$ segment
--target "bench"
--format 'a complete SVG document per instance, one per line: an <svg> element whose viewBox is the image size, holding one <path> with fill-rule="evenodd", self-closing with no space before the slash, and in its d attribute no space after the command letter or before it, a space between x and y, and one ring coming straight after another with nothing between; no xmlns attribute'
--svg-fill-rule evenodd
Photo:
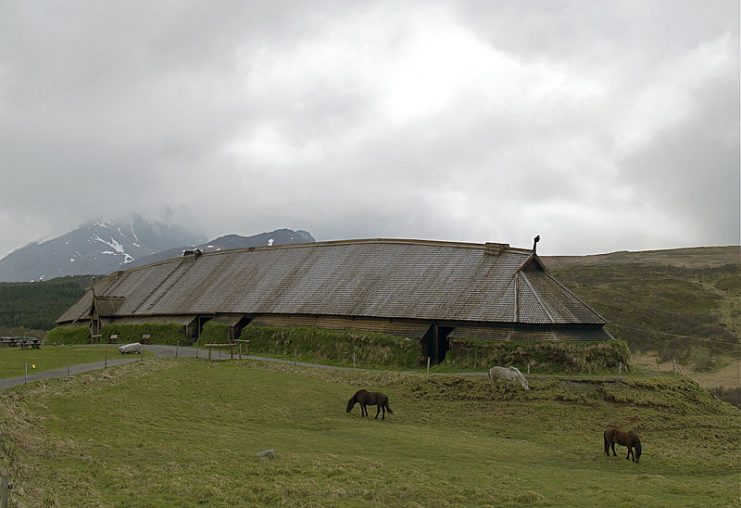
<svg viewBox="0 0 741 508"><path fill-rule="evenodd" d="M116 334L111 334L109 337L108 343L111 344L112 344L116 343L118 339L118 335Z"/></svg>

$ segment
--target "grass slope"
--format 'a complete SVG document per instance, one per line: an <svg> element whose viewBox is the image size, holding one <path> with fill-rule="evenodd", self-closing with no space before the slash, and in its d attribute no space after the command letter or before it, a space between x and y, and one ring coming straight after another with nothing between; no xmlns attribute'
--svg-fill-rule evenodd
<svg viewBox="0 0 741 508"><path fill-rule="evenodd" d="M608 319L610 332L618 338L625 340L632 351L658 351L662 360L675 358L684 360L689 357L693 347L701 346L714 353L731 353L738 357L741 334L741 265L736 248L708 248L640 253L624 253L568 259L550 258L547 263L555 277L582 299ZM728 261L735 256L735 262Z"/></svg>
<svg viewBox="0 0 741 508"><path fill-rule="evenodd" d="M598 376L532 378L529 393L501 384L490 390L484 378L387 372L329 371L245 362L209 362L179 359L142 362L71 380L16 389L0 394L0 431L4 437L2 458L17 484L12 497L17 506L430 506L729 506L738 502L741 413L682 378L635 376L618 380ZM610 424L639 431L645 451L640 464L602 455L602 430ZM359 418L359 408L347 415L345 402L359 386L388 392L395 414L384 422ZM256 451L274 447L279 455L273 460L257 458Z"/></svg>

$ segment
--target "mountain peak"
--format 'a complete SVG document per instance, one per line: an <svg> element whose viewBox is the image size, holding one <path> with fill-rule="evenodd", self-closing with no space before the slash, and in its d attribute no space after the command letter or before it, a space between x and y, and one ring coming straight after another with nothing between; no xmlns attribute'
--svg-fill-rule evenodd
<svg viewBox="0 0 741 508"><path fill-rule="evenodd" d="M296 231L286 228L251 236L226 235L204 243L203 237L180 227L155 220L148 220L135 212L125 216L116 218L102 217L87 222L76 229L58 237L33 242L0 259L0 281L36 281L71 275L101 275L174 257L180 256L183 250L197 247L204 251L224 250L228 249L294 243L309 243L315 241L311 234L303 230Z"/></svg>
<svg viewBox="0 0 741 508"><path fill-rule="evenodd" d="M124 267L138 258L180 245L199 242L202 237L177 226L167 224L157 221L148 221L136 213L120 218L100 218L86 223L74 230L54 238L33 242L17 250L0 260L0 281L35 281L70 275L104 274Z"/></svg>

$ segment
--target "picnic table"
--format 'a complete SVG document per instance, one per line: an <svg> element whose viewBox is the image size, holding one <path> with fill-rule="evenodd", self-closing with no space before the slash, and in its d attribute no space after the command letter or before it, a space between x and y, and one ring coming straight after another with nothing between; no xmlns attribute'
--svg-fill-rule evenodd
<svg viewBox="0 0 741 508"><path fill-rule="evenodd" d="M41 345L40 339L36 338L28 338L19 342L19 346L23 349L31 348L34 349L40 349Z"/></svg>
<svg viewBox="0 0 741 508"><path fill-rule="evenodd" d="M23 349L30 348L36 349L40 349L41 345L41 340L35 337L2 337L0 340L0 347L19 347Z"/></svg>

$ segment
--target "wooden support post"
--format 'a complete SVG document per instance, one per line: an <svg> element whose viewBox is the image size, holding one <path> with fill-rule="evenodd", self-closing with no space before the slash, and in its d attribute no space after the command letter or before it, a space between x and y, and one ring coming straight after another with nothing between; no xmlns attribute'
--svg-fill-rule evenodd
<svg viewBox="0 0 741 508"><path fill-rule="evenodd" d="M233 360L234 358L234 344L232 344L232 346L230 348L230 360Z"/></svg>
<svg viewBox="0 0 741 508"><path fill-rule="evenodd" d="M431 359L428 355L427 360L427 373L429 376L430 370L430 363Z"/></svg>
<svg viewBox="0 0 741 508"><path fill-rule="evenodd" d="M208 360L211 361L212 349L209 345L208 350Z"/></svg>
<svg viewBox="0 0 741 508"><path fill-rule="evenodd" d="M24 383L25 384L29 383L28 382L28 365L26 362L25 366Z"/></svg>
<svg viewBox="0 0 741 508"><path fill-rule="evenodd" d="M433 347L436 363L438 363L440 359L439 348L439 330L438 325L436 322L434 325L434 345Z"/></svg>

